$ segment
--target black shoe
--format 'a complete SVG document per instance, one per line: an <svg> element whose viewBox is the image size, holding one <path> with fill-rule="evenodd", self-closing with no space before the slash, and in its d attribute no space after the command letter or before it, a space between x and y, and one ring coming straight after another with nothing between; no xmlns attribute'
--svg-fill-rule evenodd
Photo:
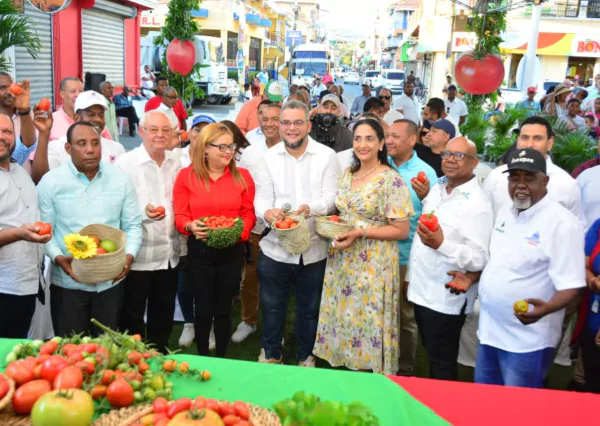
<svg viewBox="0 0 600 426"><path fill-rule="evenodd" d="M129 132L129 136L132 137L136 136L135 135L135 130L130 130Z"/></svg>

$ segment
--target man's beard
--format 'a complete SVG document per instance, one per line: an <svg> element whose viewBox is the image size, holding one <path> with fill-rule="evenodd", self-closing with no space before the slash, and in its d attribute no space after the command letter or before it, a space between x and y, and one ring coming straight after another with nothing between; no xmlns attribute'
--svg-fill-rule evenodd
<svg viewBox="0 0 600 426"><path fill-rule="evenodd" d="M306 139L306 137L302 139L295 143L291 143L286 140L282 137L284 143L286 147L292 150L298 149L303 144Z"/></svg>
<svg viewBox="0 0 600 426"><path fill-rule="evenodd" d="M16 147L16 144L12 144L14 145L10 148L5 156L0 157L0 163L3 163L10 160L14 151ZM3 141L2 143L4 143Z"/></svg>
<svg viewBox="0 0 600 426"><path fill-rule="evenodd" d="M524 200L520 200L516 198L513 199L513 204L516 210L526 210L530 208L531 206L531 197L528 197Z"/></svg>

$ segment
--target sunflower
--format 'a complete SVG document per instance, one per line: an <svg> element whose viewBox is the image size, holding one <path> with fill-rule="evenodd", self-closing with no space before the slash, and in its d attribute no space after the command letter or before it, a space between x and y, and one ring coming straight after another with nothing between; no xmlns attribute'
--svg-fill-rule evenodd
<svg viewBox="0 0 600 426"><path fill-rule="evenodd" d="M97 246L95 242L92 238L78 234L69 234L64 237L64 240L67 250L72 254L75 259L84 259L92 257L97 254Z"/></svg>

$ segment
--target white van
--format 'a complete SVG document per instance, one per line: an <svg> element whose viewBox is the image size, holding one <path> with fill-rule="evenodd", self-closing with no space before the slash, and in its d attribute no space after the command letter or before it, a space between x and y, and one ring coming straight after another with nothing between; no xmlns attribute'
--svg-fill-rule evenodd
<svg viewBox="0 0 600 426"><path fill-rule="evenodd" d="M402 93L405 79L405 73L403 70L387 69L382 71L382 85L392 91L392 93Z"/></svg>

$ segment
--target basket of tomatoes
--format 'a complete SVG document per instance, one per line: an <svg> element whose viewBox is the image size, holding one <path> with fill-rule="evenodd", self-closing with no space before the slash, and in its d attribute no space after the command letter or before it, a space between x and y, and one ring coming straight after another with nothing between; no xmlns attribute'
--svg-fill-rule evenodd
<svg viewBox="0 0 600 426"><path fill-rule="evenodd" d="M220 249L230 247L237 243L241 236L244 226L243 220L240 218L231 218L223 216L210 216L200 219L201 223L205 225L208 229L208 236L206 239L205 244L210 247Z"/></svg>
<svg viewBox="0 0 600 426"><path fill-rule="evenodd" d="M283 219L274 223L273 226L277 237L283 249L290 254L295 255L305 252L310 246L310 231L304 215L290 214Z"/></svg>
<svg viewBox="0 0 600 426"><path fill-rule="evenodd" d="M342 220L336 215L329 216L317 217L315 221L315 231L320 235L326 238L334 239L342 234L351 230L353 226Z"/></svg>

